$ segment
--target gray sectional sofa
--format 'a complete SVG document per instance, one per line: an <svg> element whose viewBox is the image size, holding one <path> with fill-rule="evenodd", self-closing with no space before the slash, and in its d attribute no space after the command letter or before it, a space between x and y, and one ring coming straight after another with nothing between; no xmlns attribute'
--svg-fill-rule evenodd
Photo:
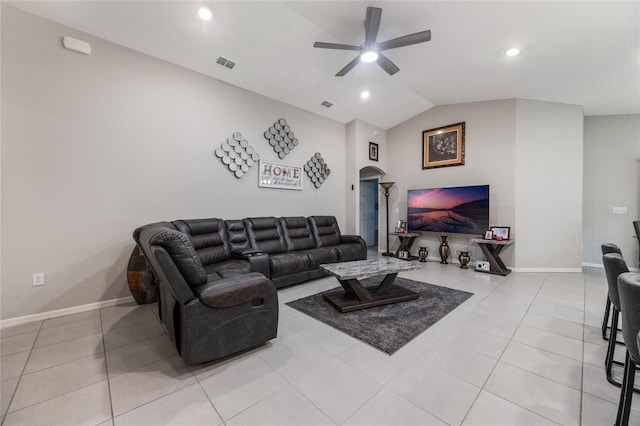
<svg viewBox="0 0 640 426"><path fill-rule="evenodd" d="M163 325L185 362L191 364L217 359L259 345L277 336L278 304L276 288L292 285L326 275L319 264L367 259L366 244L359 236L342 235L334 216L312 216L308 217L258 217L239 220L225 220L216 218L181 220L154 223L135 229L133 236L158 281L159 291L159 315Z"/></svg>

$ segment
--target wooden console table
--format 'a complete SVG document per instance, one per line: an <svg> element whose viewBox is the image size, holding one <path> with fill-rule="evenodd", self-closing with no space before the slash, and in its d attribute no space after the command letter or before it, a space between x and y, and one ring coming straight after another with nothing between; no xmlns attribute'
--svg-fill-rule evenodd
<svg viewBox="0 0 640 426"><path fill-rule="evenodd" d="M404 260L409 260L407 261L418 259L418 256L411 255L410 250L415 240L421 234L408 232L406 233L390 233L390 234L398 237L400 241L400 245L396 251L395 257ZM400 258L398 254L402 251L406 251L408 254L408 258Z"/></svg>
<svg viewBox="0 0 640 426"><path fill-rule="evenodd" d="M506 240L500 241L496 240L472 239L470 243L477 243L485 256L490 265L490 271L486 271L489 273L505 276L512 272L507 268L502 260L499 256L503 249L513 244L514 240Z"/></svg>

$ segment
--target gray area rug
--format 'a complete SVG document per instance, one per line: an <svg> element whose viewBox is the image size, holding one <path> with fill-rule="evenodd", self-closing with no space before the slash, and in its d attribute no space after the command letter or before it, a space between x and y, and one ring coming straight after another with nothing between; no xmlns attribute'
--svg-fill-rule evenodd
<svg viewBox="0 0 640 426"><path fill-rule="evenodd" d="M289 306L391 355L442 318L470 297L471 293L397 277L394 283L420 294L419 299L346 313L340 313L323 298L322 294L342 289L340 287L290 302L285 303ZM377 286L381 281L381 277L373 277L361 281L366 286Z"/></svg>

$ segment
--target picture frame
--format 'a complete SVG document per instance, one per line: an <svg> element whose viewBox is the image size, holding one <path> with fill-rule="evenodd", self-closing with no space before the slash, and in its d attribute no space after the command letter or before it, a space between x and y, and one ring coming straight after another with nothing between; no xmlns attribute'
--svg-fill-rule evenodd
<svg viewBox="0 0 640 426"><path fill-rule="evenodd" d="M377 163L379 156L379 146L378 144L373 142L369 142L369 160L376 161Z"/></svg>
<svg viewBox="0 0 640 426"><path fill-rule="evenodd" d="M461 122L437 128L426 130L422 132L422 170L426 169L465 165L465 122Z"/></svg>
<svg viewBox="0 0 640 426"><path fill-rule="evenodd" d="M491 231L486 231L485 234L484 239L487 240L492 240L493 238L493 232Z"/></svg>
<svg viewBox="0 0 640 426"><path fill-rule="evenodd" d="M397 229L397 233L406 233L407 231L407 221L405 220L400 219L399 221L398 219Z"/></svg>
<svg viewBox="0 0 640 426"><path fill-rule="evenodd" d="M496 239L498 236L502 238L502 240L509 240L510 238L510 227L506 226L491 226L490 229L493 234L493 239Z"/></svg>
<svg viewBox="0 0 640 426"><path fill-rule="evenodd" d="M409 255L409 252L407 251L399 251L398 254L398 258L403 259L408 259Z"/></svg>

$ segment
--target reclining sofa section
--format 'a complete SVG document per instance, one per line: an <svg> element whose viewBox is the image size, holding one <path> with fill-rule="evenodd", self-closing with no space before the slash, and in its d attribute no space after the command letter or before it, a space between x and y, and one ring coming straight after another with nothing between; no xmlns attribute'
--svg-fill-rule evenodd
<svg viewBox="0 0 640 426"><path fill-rule="evenodd" d="M184 361L189 364L214 360L256 346L277 336L278 311L277 288L299 283L328 274L319 268L320 264L366 259L366 243L358 236L342 236L334 216L313 216L308 218L302 217L271 217L249 218L243 220L197 219L154 223L135 229L133 236L158 280L159 290L159 313L161 321Z"/></svg>

